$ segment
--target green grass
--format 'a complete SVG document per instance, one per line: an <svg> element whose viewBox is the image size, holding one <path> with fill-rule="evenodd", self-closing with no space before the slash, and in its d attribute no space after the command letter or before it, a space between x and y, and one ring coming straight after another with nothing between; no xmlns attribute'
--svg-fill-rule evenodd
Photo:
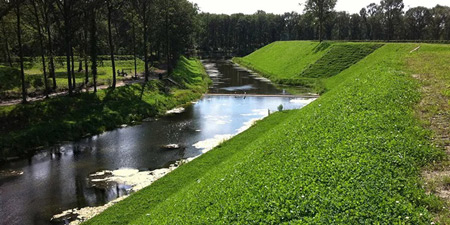
<svg viewBox="0 0 450 225"><path fill-rule="evenodd" d="M275 76L278 78L296 78L300 72L319 59L327 52L326 50L330 47L330 43L324 43L304 41L290 41L286 42L275 42L262 48L255 52L245 57L240 59L243 63L259 70L270 76Z"/></svg>
<svg viewBox="0 0 450 225"><path fill-rule="evenodd" d="M147 117L165 113L166 110L199 98L208 89L209 81L201 63L197 60L189 60L182 57L176 69L175 77L185 79L185 88L172 87L170 93L166 94L163 92L165 85L159 81L152 81L146 84L143 92L142 85L138 84L113 89L102 90L97 93L83 93L73 97L57 97L24 105L20 105L0 107L0 147L1 151L0 158L27 154L32 153L34 148L40 146L47 146L61 141L74 140L89 134L96 134L113 129L122 124L129 124L140 121Z"/></svg>
<svg viewBox="0 0 450 225"><path fill-rule="evenodd" d="M20 98L21 94L21 86L20 73L18 65L13 68L0 65L0 98ZM25 64L25 72L27 92L32 95L41 93L45 90L42 65L37 57L28 60ZM66 69L66 64L63 57L56 57L55 62L55 70L57 87L57 91L63 91L68 89L68 83ZM97 80L98 85L108 84L108 85L112 83L112 66L110 60L105 57L99 57L103 60L99 61ZM124 69L133 71L129 75L134 75L134 60L128 56L118 56L116 63L116 70L120 70ZM84 85L85 75L84 71L78 72L79 62L76 56L75 67L75 71L77 86ZM137 63L137 69L138 73L144 71L144 62L138 58ZM51 77L48 77L48 82L50 89L52 86L52 81ZM92 85L92 73L89 74L90 84L88 85ZM118 75L117 76L118 81L124 78ZM84 61L83 63L83 71L84 69Z"/></svg>
<svg viewBox="0 0 450 225"><path fill-rule="evenodd" d="M406 69L405 60L411 50L417 47L412 44L387 44L339 75L327 85L335 84L319 99L301 110L287 111L276 113L192 162L184 165L143 190L110 208L85 224L384 224L430 224L432 217L429 208L439 203L435 196L426 194L421 186L420 175L421 167L443 156L443 152L430 146L430 132L422 128L414 113L414 107L421 99L418 82L412 79Z"/></svg>
<svg viewBox="0 0 450 225"><path fill-rule="evenodd" d="M331 47L324 56L308 67L299 75L300 77L317 78L326 78L331 77L338 74L351 66L367 56L377 49L383 45L381 44L367 44L365 43L361 44L349 43L344 44L336 44Z"/></svg>
<svg viewBox="0 0 450 225"><path fill-rule="evenodd" d="M416 107L416 114L422 121L423 125L433 131L433 143L443 149L447 148L447 152L450 153L450 141L449 137L450 131L450 78L449 74L450 68L450 45L430 45L416 44L422 47L418 50L408 55L407 60L407 64L409 69L415 78L420 81L422 88L421 87L422 100ZM444 203L437 201L434 207L433 207L436 219L442 224L450 224L450 199L448 195L449 185L450 181L449 177L450 171L450 159L447 157L445 161L436 162L426 168L425 174L432 174L432 176L428 175L425 176L425 186L429 192L434 193L444 199Z"/></svg>
<svg viewBox="0 0 450 225"><path fill-rule="evenodd" d="M384 44L366 43L359 43L321 42L290 41L288 42L275 42L243 58L236 58L232 60L237 63L249 68L272 80L274 82L280 84L302 86L308 87L318 93L322 93L326 91L323 82L327 78L334 76L345 70L370 54Z"/></svg>

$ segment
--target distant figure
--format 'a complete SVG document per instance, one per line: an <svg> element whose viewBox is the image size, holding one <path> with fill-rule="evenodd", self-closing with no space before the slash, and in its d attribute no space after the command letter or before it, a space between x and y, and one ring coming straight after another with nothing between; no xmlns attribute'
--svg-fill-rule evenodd
<svg viewBox="0 0 450 225"><path fill-rule="evenodd" d="M244 92L244 99L246 99L246 92Z"/></svg>

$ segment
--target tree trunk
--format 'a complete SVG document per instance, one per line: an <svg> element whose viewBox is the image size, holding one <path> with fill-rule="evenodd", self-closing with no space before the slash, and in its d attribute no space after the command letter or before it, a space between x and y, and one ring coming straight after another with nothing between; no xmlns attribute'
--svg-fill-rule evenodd
<svg viewBox="0 0 450 225"><path fill-rule="evenodd" d="M170 46L169 29L169 18L168 14L169 6L168 0L166 0L166 5L165 20L166 38L166 52L167 70L167 74L168 76L171 74L171 70L170 53Z"/></svg>
<svg viewBox="0 0 450 225"><path fill-rule="evenodd" d="M38 32L40 46L40 50L43 68L44 84L45 89L44 93L47 99L49 97L48 94L48 89L49 91L48 84L46 68L46 64L44 51L43 36L41 30L41 28L39 16L35 0L32 1L32 2L34 10L36 21Z"/></svg>
<svg viewBox="0 0 450 225"><path fill-rule="evenodd" d="M83 71L83 58L81 54L80 55L78 61L79 61L78 70L79 73Z"/></svg>
<svg viewBox="0 0 450 225"><path fill-rule="evenodd" d="M135 25L134 21L132 25L133 33L133 49L134 63L135 79L139 78L137 76L137 65L136 48L136 34L135 29Z"/></svg>
<svg viewBox="0 0 450 225"><path fill-rule="evenodd" d="M2 31L4 36L5 48L7 56L7 59L10 67L13 67L11 57L11 53L10 53L8 37L6 31L3 19L1 21L2 27Z"/></svg>
<svg viewBox="0 0 450 225"><path fill-rule="evenodd" d="M67 1L68 0L64 0L63 4L64 9L64 13L65 37L66 58L67 70L68 81L69 95L73 95L72 77L71 70L71 54L72 50L71 43L71 35L70 33L71 29L70 18L70 14L69 16L70 10Z"/></svg>
<svg viewBox="0 0 450 225"><path fill-rule="evenodd" d="M94 94L95 93L97 92L97 30L95 16L95 11L94 9L91 16L90 39L90 45L91 49L90 52L91 58L90 56L91 62L91 69L93 77Z"/></svg>
<svg viewBox="0 0 450 225"><path fill-rule="evenodd" d="M88 86L89 80L89 74L88 57L88 32L87 30L88 24L86 24L85 23L84 34L84 52L85 70L85 80L86 88L87 92L89 90ZM88 19L86 19L86 22L88 23ZM86 14L85 15L87 18Z"/></svg>
<svg viewBox="0 0 450 225"><path fill-rule="evenodd" d="M52 77L53 87L52 87L54 91L55 91L57 87L56 80L55 69L54 65L53 48L51 33L51 29L48 14L51 12L45 12L44 15L47 33L48 43L48 48L49 64L49 68L50 76Z"/></svg>
<svg viewBox="0 0 450 225"><path fill-rule="evenodd" d="M16 2L16 6L17 26L17 30L19 53L20 62L21 72L22 92L22 103L26 103L27 101L27 92L25 84L25 76L24 71L23 54L22 44L21 29L21 24L20 19L21 21L20 3L18 2Z"/></svg>
<svg viewBox="0 0 450 225"><path fill-rule="evenodd" d="M323 29L324 15L323 16L324 12L323 7L325 6L321 5L319 7L319 42L321 43L323 41L322 37L323 33Z"/></svg>
<svg viewBox="0 0 450 225"><path fill-rule="evenodd" d="M72 45L70 48L71 52L71 61L72 65L71 66L72 76L73 82L73 86L72 86L75 91L76 91L76 79L75 70L74 67L75 69L74 53Z"/></svg>
<svg viewBox="0 0 450 225"><path fill-rule="evenodd" d="M149 81L149 72L148 63L148 59L147 38L148 37L147 32L147 22L146 11L147 13L146 6L146 1L144 1L143 6L143 17L144 35L144 41L143 45L144 49L144 53L145 69L145 80L146 82Z"/></svg>
<svg viewBox="0 0 450 225"><path fill-rule="evenodd" d="M112 66L113 78L112 88L115 89L116 85L116 72L115 67L114 50L114 46L112 37L111 22L112 6L109 5L111 3L108 3L108 30L109 43L111 59Z"/></svg>

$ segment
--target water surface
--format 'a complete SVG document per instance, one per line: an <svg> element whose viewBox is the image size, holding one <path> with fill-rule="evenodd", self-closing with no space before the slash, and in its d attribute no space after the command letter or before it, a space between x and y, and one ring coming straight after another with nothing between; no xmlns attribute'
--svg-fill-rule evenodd
<svg viewBox="0 0 450 225"><path fill-rule="evenodd" d="M88 175L103 170L113 170L123 168L133 168L143 170L151 170L166 167L172 162L186 158L195 157L203 153L202 146L210 140L233 135L239 132L254 120L268 115L268 110L275 111L281 103L285 109L301 108L309 102L291 97L251 97L243 94L287 94L285 91L277 89L269 82L233 65L228 61L204 61L205 65L214 82L211 93L233 93L242 94L238 96L207 96L187 108L183 113L170 115L150 122L144 122L140 125L118 129L95 136L49 148L29 159L6 163L0 166L1 171L21 171L23 175L5 177L0 177L0 224L49 224L52 216L68 209L102 205L127 193L126 187L121 186L103 189L99 189L91 186L88 181ZM178 144L186 148L176 150L167 150L160 147L168 144Z"/></svg>

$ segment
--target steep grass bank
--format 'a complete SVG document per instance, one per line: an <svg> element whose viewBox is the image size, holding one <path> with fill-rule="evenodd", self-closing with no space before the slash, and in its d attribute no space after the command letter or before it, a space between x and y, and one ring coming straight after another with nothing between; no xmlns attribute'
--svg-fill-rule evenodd
<svg viewBox="0 0 450 225"><path fill-rule="evenodd" d="M74 97L58 97L38 102L34 102L29 104L4 107L0 107L0 145L1 153L0 158L23 155L32 152L35 147L46 146L62 141L66 141L78 139L86 135L98 134L115 128L123 124L129 124L140 121L147 117L164 113L166 110L199 98L208 89L209 79L200 62L196 60L188 60L182 56L172 76L184 87L171 87L170 93L166 93L165 84L159 81L148 82L145 86L137 84L121 87L114 90L101 90L98 94L88 93L83 93Z"/></svg>
<svg viewBox="0 0 450 225"><path fill-rule="evenodd" d="M442 152L430 146L429 133L421 127L419 122L414 116L413 106L420 100L419 85L405 70L404 59L415 46L411 44L387 44L337 76L330 84L336 84L319 99L301 110L277 113L190 163L182 166L167 176L87 222L89 224L306 224L430 224L432 217L428 209L436 199L421 188L420 168L433 160L442 157Z"/></svg>
<svg viewBox="0 0 450 225"><path fill-rule="evenodd" d="M234 58L233 61L251 69L279 84L303 86L312 88L312 90L321 93L326 91L323 81L330 77L338 74L361 60L383 45L384 44L364 43L316 42L292 41L290 42L275 42L243 58Z"/></svg>

